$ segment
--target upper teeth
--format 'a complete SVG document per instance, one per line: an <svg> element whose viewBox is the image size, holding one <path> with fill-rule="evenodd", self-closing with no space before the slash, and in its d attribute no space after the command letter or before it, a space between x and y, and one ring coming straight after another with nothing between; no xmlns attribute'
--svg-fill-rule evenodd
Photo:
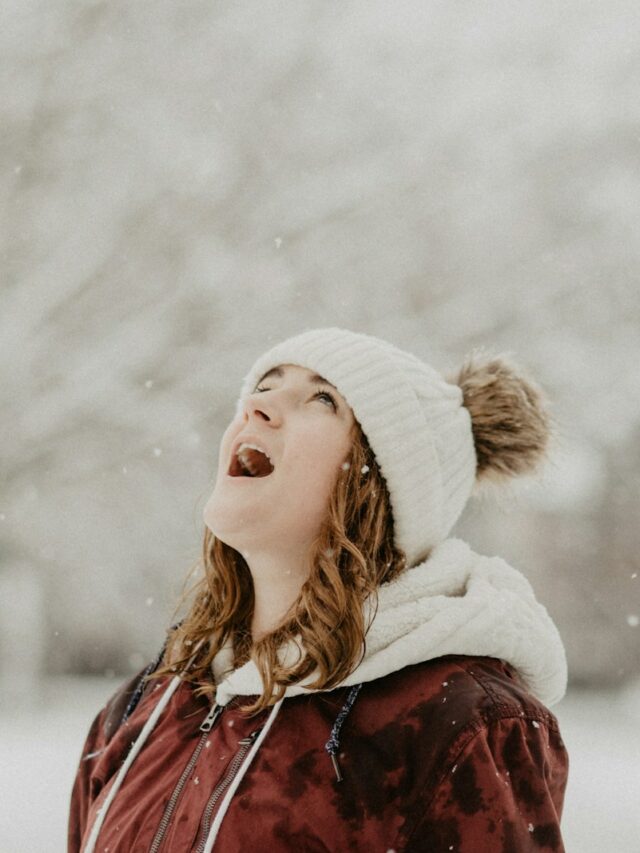
<svg viewBox="0 0 640 853"><path fill-rule="evenodd" d="M262 453L266 456L271 463L271 458L267 452L263 448L258 446L254 444L246 443L241 443L236 452L236 455L239 456L244 450L248 449L252 449Z"/></svg>

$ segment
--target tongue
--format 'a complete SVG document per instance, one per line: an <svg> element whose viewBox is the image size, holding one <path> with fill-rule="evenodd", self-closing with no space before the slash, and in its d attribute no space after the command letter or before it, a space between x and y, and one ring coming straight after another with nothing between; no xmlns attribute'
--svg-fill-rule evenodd
<svg viewBox="0 0 640 853"><path fill-rule="evenodd" d="M259 451L252 449L247 449L242 455L242 461L245 472L244 476L259 478L268 476L274 470L273 466L266 455Z"/></svg>

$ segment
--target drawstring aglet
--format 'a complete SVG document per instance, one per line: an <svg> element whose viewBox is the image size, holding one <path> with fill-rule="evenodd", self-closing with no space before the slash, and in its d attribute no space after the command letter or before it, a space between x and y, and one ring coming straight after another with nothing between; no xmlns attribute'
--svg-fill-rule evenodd
<svg viewBox="0 0 640 853"><path fill-rule="evenodd" d="M337 754L340 748L339 744L340 730L362 686L361 683L352 687L344 704L333 725L330 737L325 745L325 749L330 756L336 775L337 781L341 782L343 778L338 761Z"/></svg>
<svg viewBox="0 0 640 853"><path fill-rule="evenodd" d="M343 781L343 777L341 773L337 757L334 753L330 753L330 757L336 774L337 780L339 782Z"/></svg>

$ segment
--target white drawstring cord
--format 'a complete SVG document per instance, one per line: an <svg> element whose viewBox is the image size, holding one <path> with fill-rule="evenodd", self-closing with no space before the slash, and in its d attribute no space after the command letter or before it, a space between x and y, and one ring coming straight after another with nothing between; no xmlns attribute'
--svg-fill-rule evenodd
<svg viewBox="0 0 640 853"><path fill-rule="evenodd" d="M180 676L175 676L150 716L120 769L105 801L99 809L88 840L83 853L93 853L97 839L108 810L124 779L132 763L137 756L161 714L169 702L173 694L180 683Z"/></svg>
<svg viewBox="0 0 640 853"><path fill-rule="evenodd" d="M131 765L139 753L160 716L168 704L173 694L181 683L180 675L175 675L144 726L120 769L108 794L98 811L86 845L83 849L83 853L94 853L95 846L106 815ZM195 658L198 651L204 640L200 640L192 656L183 671L187 670Z"/></svg>
<svg viewBox="0 0 640 853"><path fill-rule="evenodd" d="M229 806L230 802L261 745L277 715L284 700L284 698L276 702L263 728L228 789L222 801L210 830L203 853L211 853L214 844L216 839L223 819Z"/></svg>

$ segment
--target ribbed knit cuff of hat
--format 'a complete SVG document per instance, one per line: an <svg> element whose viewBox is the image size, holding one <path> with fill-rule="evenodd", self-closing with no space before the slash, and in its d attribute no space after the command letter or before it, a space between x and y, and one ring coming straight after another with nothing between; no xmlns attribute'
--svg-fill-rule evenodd
<svg viewBox="0 0 640 853"><path fill-rule="evenodd" d="M258 358L244 379L237 407L238 411L266 372L277 366L290 364L312 369L333 384L350 405L368 440L387 484L392 507L396 545L404 550L409 567L421 562L435 545L446 537L461 513L471 493L475 477L476 461L469 413L462 404L462 393L459 387L446 382L437 371L416 357L378 338L338 328L325 328L311 330L283 341Z"/></svg>

